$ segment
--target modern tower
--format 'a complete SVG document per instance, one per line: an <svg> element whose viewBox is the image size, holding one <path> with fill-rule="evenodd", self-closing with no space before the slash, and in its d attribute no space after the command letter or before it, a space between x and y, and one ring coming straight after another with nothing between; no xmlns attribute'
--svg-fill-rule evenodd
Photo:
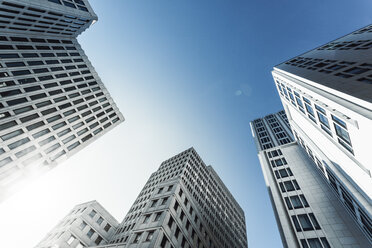
<svg viewBox="0 0 372 248"><path fill-rule="evenodd" d="M244 212L211 166L206 166L194 149L191 148L163 162L157 171L152 174L122 222L115 226L116 230L110 238L109 244L102 243L98 246L91 246L98 248L133 248L137 247L148 248L152 247L163 248L179 247L186 248L202 247L207 248L227 247L248 248L247 241ZM83 237L89 234L89 228L84 228ZM80 234L73 233L74 237L78 238ZM72 235L67 235L65 241ZM50 247L46 245L37 248ZM70 216L69 220L76 218ZM63 247L76 247L72 245Z"/></svg>
<svg viewBox="0 0 372 248"><path fill-rule="evenodd" d="M326 179L340 199L349 213L353 216L372 243L372 170L370 142L372 137L372 25L365 27L287 61L274 67L272 74L295 138L307 151L311 158L315 160Z"/></svg>
<svg viewBox="0 0 372 248"><path fill-rule="evenodd" d="M164 248L177 247L247 247L247 242L244 212L226 187L211 166L206 166L194 149L191 148L163 162L157 171L152 174L111 240L110 244L126 244L126 246L116 246L121 247L158 247Z"/></svg>
<svg viewBox="0 0 372 248"><path fill-rule="evenodd" d="M350 247L369 248L371 244L360 225L347 210L340 199L326 179L322 172L323 166L318 157L304 145L300 146L294 139L289 122L283 110L255 120L250 123L265 181L271 201L284 248L343 248Z"/></svg>
<svg viewBox="0 0 372 248"><path fill-rule="evenodd" d="M0 202L29 178L53 167L80 150L123 121L124 119L78 42L76 37L94 23L98 19L87 0L6 0L0 0Z"/></svg>
<svg viewBox="0 0 372 248"><path fill-rule="evenodd" d="M67 248L71 247L78 248L89 247L98 245L107 244L111 235L115 232L118 224L117 220L113 217L96 201L91 201L86 203L80 204L74 207L64 219L46 235L46 237L34 248L42 248L46 247L59 248Z"/></svg>

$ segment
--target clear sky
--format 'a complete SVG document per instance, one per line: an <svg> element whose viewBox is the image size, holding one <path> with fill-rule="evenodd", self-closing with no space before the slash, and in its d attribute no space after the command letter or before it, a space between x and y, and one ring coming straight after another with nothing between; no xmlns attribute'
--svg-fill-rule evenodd
<svg viewBox="0 0 372 248"><path fill-rule="evenodd" d="M96 199L120 221L121 221L152 172L156 170L162 161L192 146L196 149L206 164L212 165L245 211L249 246L255 248L271 248L282 247L281 242L249 127L249 121L282 109L270 72L274 65L371 23L372 2L368 0L360 1L323 0L303 1L296 0L196 1L89 0L100 20L78 38L83 48L125 117L126 121L83 150L0 205L0 219L1 247L13 248L34 247L54 225L66 215L74 205Z"/></svg>

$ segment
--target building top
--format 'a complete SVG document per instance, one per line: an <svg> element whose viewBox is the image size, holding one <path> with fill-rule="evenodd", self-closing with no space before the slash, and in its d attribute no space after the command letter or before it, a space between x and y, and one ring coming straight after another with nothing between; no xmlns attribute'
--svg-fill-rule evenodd
<svg viewBox="0 0 372 248"><path fill-rule="evenodd" d="M280 64L274 67L274 71L288 73L295 78L300 79L305 82L322 90L327 91L337 96L348 100L354 103L353 99L359 99L368 103L372 103L372 65L371 61L372 53L372 24L356 31L323 45ZM362 102L357 104L364 105Z"/></svg>
<svg viewBox="0 0 372 248"><path fill-rule="evenodd" d="M277 113L268 115L262 118L255 119L250 123L252 132L252 135L255 139L257 150L261 151L293 142L294 140L287 117L283 110Z"/></svg>
<svg viewBox="0 0 372 248"><path fill-rule="evenodd" d="M88 1L84 0L70 0L66 1L56 0L6 0L8 1L0 0L0 31L5 32L18 33L24 35L42 35L76 37L84 31L91 25L99 19L91 7Z"/></svg>
<svg viewBox="0 0 372 248"><path fill-rule="evenodd" d="M75 211L78 209L82 209L86 207L90 207L102 213L102 214L109 222L111 224L115 226L116 226L120 223L116 220L116 218L111 215L97 200L94 200L90 201L76 205L71 212Z"/></svg>

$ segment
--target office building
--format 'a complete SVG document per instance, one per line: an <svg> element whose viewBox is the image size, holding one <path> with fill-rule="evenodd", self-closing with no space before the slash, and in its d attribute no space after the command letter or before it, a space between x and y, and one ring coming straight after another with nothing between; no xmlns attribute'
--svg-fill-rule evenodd
<svg viewBox="0 0 372 248"><path fill-rule="evenodd" d="M371 243L361 227L352 215L348 212L343 203L333 189L322 172L323 166L317 156L305 147L300 146L295 140L291 132L290 122L287 118L283 110L275 114L271 114L251 122L252 133L258 152L259 159L281 237L284 247L297 248L340 248L353 247L365 248L370 247Z"/></svg>
<svg viewBox="0 0 372 248"><path fill-rule="evenodd" d="M80 150L123 121L124 119L78 42L76 37L94 23L98 19L87 0L62 1L57 0L0 0L0 156L0 201L36 175L48 170Z"/></svg>
<svg viewBox="0 0 372 248"><path fill-rule="evenodd" d="M206 166L194 149L191 148L163 162L157 171L152 174L128 213L111 239L110 244L116 244L106 247L160 247L164 248L177 247L247 247L247 242L244 212L211 166Z"/></svg>
<svg viewBox="0 0 372 248"><path fill-rule="evenodd" d="M211 166L206 166L194 149L191 148L163 162L157 171L152 174L122 222L116 226L116 230L112 235L108 244L95 245L91 247L112 248L156 247L163 248L179 247L186 248L208 248L226 247L248 248L247 241L244 212ZM77 234L72 235L76 238L81 237ZM74 245L62 247L75 247ZM88 228L85 228L85 235ZM86 210L87 214L91 210ZM47 245L51 243L41 243Z"/></svg>
<svg viewBox="0 0 372 248"><path fill-rule="evenodd" d="M371 242L372 240L372 175L371 150L369 144L372 139L372 62L372 24L358 30L287 61L274 67L272 74L295 138L307 151L311 158L315 160L326 179L340 199L349 213L353 216Z"/></svg>
<svg viewBox="0 0 372 248"><path fill-rule="evenodd" d="M118 225L119 224L115 218L110 215L97 201L92 201L75 206L63 220L47 234L47 236L34 248L67 248L71 247L78 248L89 247L98 245L107 244L111 235L115 232Z"/></svg>

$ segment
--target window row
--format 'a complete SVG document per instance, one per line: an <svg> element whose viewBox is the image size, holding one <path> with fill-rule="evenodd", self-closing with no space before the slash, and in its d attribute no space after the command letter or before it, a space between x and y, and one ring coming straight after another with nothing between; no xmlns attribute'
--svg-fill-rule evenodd
<svg viewBox="0 0 372 248"><path fill-rule="evenodd" d="M321 228L313 213L308 213L310 214L306 214L292 215L291 217L294 225L297 232L307 231L314 230L320 230Z"/></svg>
<svg viewBox="0 0 372 248"><path fill-rule="evenodd" d="M86 24L89 20L69 15L65 15L52 11L47 11L37 8L31 6L27 7L23 5L6 2L2 2L2 8L0 8L0 14L3 19L0 28L12 30L30 31L32 32L53 34L71 35L77 31Z"/></svg>
<svg viewBox="0 0 372 248"><path fill-rule="evenodd" d="M333 138L333 131L336 135L335 138L341 146L349 152L354 155L354 153L351 142L346 122L342 120L338 117L333 114L328 113L325 109L318 104L313 103L308 97L302 96L296 91L287 86L286 87L283 83L279 83L276 79L277 86L280 93L283 96L289 101L313 122L318 126L318 120L321 129L328 135ZM329 115L332 121L333 127L331 127L329 117Z"/></svg>

